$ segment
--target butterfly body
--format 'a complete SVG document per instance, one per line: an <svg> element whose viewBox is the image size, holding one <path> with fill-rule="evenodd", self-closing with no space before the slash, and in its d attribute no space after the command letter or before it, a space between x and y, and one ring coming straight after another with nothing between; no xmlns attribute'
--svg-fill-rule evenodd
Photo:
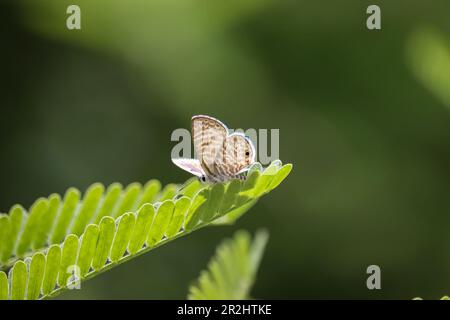
<svg viewBox="0 0 450 320"><path fill-rule="evenodd" d="M177 166L199 177L201 181L210 183L225 182L234 179L245 179L245 173L251 164L255 163L255 149L250 139L241 133L235 133L229 134L228 128L221 122L213 117L202 115L192 116L192 134L195 152L198 159L171 159Z"/></svg>

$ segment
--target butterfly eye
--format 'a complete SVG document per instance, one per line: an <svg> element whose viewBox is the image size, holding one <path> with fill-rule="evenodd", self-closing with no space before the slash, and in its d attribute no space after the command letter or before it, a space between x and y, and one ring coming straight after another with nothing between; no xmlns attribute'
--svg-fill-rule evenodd
<svg viewBox="0 0 450 320"><path fill-rule="evenodd" d="M251 155L250 154L248 151L244 154L247 156Z"/></svg>
<svg viewBox="0 0 450 320"><path fill-rule="evenodd" d="M206 182L206 177L204 176L202 176L201 179L202 182Z"/></svg>

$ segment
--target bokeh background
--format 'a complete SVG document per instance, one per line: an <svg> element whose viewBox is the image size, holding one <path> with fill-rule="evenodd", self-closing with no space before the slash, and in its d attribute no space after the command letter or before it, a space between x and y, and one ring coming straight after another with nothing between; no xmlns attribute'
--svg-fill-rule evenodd
<svg viewBox="0 0 450 320"><path fill-rule="evenodd" d="M28 207L37 197L63 191L72 186L83 189L94 182L143 182L156 177L164 183L185 181L189 176L172 165L170 133L176 128L189 128L192 114L210 114L234 128L280 128L280 159L294 164L294 170L285 182L233 226L207 228L148 253L83 284L82 290L63 293L60 299L185 299L188 287L206 265L220 240L243 228L253 231L262 227L269 229L270 239L252 295L259 298L318 298L409 299L416 296L435 299L450 293L450 9L449 1L346 1L242 0L212 1L28 0L1 1L0 10L0 211L5 212L16 202ZM382 267L382 290L369 291L366 287L366 268L373 263ZM382 30L370 32L366 27L366 9L371 3L381 6ZM67 5L80 5L82 31L66 30Z"/></svg>

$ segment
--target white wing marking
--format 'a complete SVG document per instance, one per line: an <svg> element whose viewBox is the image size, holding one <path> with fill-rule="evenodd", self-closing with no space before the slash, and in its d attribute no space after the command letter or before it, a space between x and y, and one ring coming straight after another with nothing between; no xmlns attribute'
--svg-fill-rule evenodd
<svg viewBox="0 0 450 320"><path fill-rule="evenodd" d="M184 170L189 172L194 175L200 177L204 176L205 174L200 164L200 161L196 159L177 158L179 159L172 159L172 162L179 167Z"/></svg>

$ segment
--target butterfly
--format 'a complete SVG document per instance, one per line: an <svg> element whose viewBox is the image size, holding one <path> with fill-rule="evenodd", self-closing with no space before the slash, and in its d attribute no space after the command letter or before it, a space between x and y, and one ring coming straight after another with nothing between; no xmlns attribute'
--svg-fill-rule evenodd
<svg viewBox="0 0 450 320"><path fill-rule="evenodd" d="M220 121L212 117L204 115L196 115L192 117L192 137L195 151L197 155L198 159L188 159L184 158L172 159L173 163L182 169L189 172L198 177L201 181L209 183L224 182L234 179L246 179L246 173L251 165L255 162L256 155L254 146L251 140L243 134L237 132L230 134L228 128Z"/></svg>

